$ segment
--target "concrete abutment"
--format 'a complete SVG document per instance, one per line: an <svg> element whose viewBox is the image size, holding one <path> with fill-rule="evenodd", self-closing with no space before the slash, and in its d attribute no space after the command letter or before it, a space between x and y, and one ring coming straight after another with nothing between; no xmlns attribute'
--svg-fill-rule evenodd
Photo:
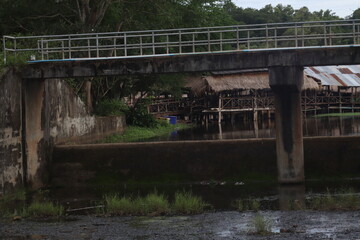
<svg viewBox="0 0 360 240"><path fill-rule="evenodd" d="M48 180L53 148L55 144L72 143L87 143L99 140L110 134L123 132L125 125L125 117L97 117L89 114L85 105L78 96L77 97L63 79L23 79L16 69L10 69L0 77L0 195L12 191L17 188L26 187L37 189L47 184Z"/></svg>

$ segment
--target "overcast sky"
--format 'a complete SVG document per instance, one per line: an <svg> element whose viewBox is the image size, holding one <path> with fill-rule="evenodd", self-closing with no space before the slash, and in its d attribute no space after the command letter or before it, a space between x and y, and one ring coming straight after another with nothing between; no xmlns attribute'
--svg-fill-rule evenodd
<svg viewBox="0 0 360 240"><path fill-rule="evenodd" d="M344 17L351 15L353 11L360 7L360 0L290 0L286 1L276 0L232 0L237 6L245 8L248 7L259 9L263 7L268 4L272 4L274 7L278 4L289 5L296 9L300 8L304 6L308 7L312 11L317 11L322 9L324 10L328 9L333 11L337 16Z"/></svg>

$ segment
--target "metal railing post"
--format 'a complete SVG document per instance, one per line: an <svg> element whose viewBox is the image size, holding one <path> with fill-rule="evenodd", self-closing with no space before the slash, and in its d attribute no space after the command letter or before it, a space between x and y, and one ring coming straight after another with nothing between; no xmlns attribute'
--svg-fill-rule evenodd
<svg viewBox="0 0 360 240"><path fill-rule="evenodd" d="M114 45L114 57L117 57L117 53L116 44L116 38L115 36L113 41Z"/></svg>
<svg viewBox="0 0 360 240"><path fill-rule="evenodd" d="M296 23L295 25L295 39L296 43L295 41L295 47L298 47L298 28Z"/></svg>
<svg viewBox="0 0 360 240"><path fill-rule="evenodd" d="M332 46L332 29L330 24L329 29L329 45Z"/></svg>
<svg viewBox="0 0 360 240"><path fill-rule="evenodd" d="M41 55L41 59L44 60L44 56L43 43L43 39L42 37L40 41Z"/></svg>
<svg viewBox="0 0 360 240"><path fill-rule="evenodd" d="M192 50L194 54L196 52L195 47L195 35L193 32L192 37Z"/></svg>
<svg viewBox="0 0 360 240"><path fill-rule="evenodd" d="M166 53L169 54L169 35L166 35Z"/></svg>
<svg viewBox="0 0 360 240"><path fill-rule="evenodd" d="M14 49L15 59L17 56L17 40L15 37L14 42Z"/></svg>
<svg viewBox="0 0 360 240"><path fill-rule="evenodd" d="M124 56L127 56L127 36L125 32L124 35Z"/></svg>
<svg viewBox="0 0 360 240"><path fill-rule="evenodd" d="M247 48L250 49L250 32L248 29L247 34Z"/></svg>
<svg viewBox="0 0 360 240"><path fill-rule="evenodd" d="M156 33L152 32L152 47L153 55L157 54L156 53L155 44L155 34Z"/></svg>
<svg viewBox="0 0 360 240"><path fill-rule="evenodd" d="M179 30L179 52L181 55L182 51L182 37L181 30Z"/></svg>
<svg viewBox="0 0 360 240"><path fill-rule="evenodd" d="M304 25L300 26L302 27L302 47L304 47L305 43L305 38Z"/></svg>
<svg viewBox="0 0 360 240"><path fill-rule="evenodd" d="M355 21L353 21L353 44L356 44L356 34Z"/></svg>
<svg viewBox="0 0 360 240"><path fill-rule="evenodd" d="M275 27L274 32L274 36L275 40L274 38L275 42L275 48L277 48L277 41L278 43L277 38L277 27Z"/></svg>
<svg viewBox="0 0 360 240"><path fill-rule="evenodd" d="M220 51L223 51L222 40L222 36L223 36L221 31L220 33Z"/></svg>
<svg viewBox="0 0 360 240"><path fill-rule="evenodd" d="M62 59L65 59L65 55L64 46L64 41L61 41L62 53Z"/></svg>
<svg viewBox="0 0 360 240"><path fill-rule="evenodd" d="M208 27L207 31L208 29L207 33L208 37L207 41L208 39L208 52L211 52L211 45L210 41L211 35L210 34L210 30Z"/></svg>
<svg viewBox="0 0 360 240"><path fill-rule="evenodd" d="M68 43L69 55L69 59L71 59L72 58L71 53L71 38L72 37L68 36Z"/></svg>
<svg viewBox="0 0 360 240"><path fill-rule="evenodd" d="M7 57L6 44L6 39L4 35L3 38L3 44L4 58L4 63L6 64Z"/></svg>
<svg viewBox="0 0 360 240"><path fill-rule="evenodd" d="M240 48L240 47L239 44L240 46L239 40L240 36L239 35L239 29L240 28L236 27L236 33L237 47L236 49L239 50Z"/></svg>
<svg viewBox="0 0 360 240"><path fill-rule="evenodd" d="M100 55L99 48L99 37L97 33L96 35L96 54L98 59Z"/></svg>
<svg viewBox="0 0 360 240"><path fill-rule="evenodd" d="M269 48L269 38L268 40L269 36L268 29L268 25L267 23L265 28L266 32L266 48Z"/></svg>
<svg viewBox="0 0 360 240"><path fill-rule="evenodd" d="M142 36L140 36L140 55L143 55L143 45L142 47L143 43L142 40Z"/></svg>
<svg viewBox="0 0 360 240"><path fill-rule="evenodd" d="M327 34L326 27L326 23L324 23L324 28L323 26L324 30L324 45L327 46L328 45L327 42Z"/></svg>
<svg viewBox="0 0 360 240"><path fill-rule="evenodd" d="M87 40L88 44L88 58L91 58L91 46L90 39Z"/></svg>

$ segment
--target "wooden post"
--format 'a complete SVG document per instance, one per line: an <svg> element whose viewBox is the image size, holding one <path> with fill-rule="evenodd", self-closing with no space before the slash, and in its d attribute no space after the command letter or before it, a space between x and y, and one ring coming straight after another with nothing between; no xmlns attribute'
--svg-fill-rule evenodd
<svg viewBox="0 0 360 240"><path fill-rule="evenodd" d="M339 101L339 113L342 113L342 103L341 92L340 87L338 87Z"/></svg>
<svg viewBox="0 0 360 240"><path fill-rule="evenodd" d="M222 112L222 98L221 93L219 93L219 97L218 108L218 123L221 124L222 115L221 110Z"/></svg>

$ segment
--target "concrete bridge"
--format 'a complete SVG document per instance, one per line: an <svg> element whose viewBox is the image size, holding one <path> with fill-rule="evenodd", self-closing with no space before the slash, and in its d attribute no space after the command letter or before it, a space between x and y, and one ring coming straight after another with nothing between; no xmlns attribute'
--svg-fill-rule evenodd
<svg viewBox="0 0 360 240"><path fill-rule="evenodd" d="M304 181L304 161L301 110L301 87L303 83L303 67L308 66L341 65L360 64L360 20L347 20L345 21L312 22L254 25L206 28L114 33L106 33L48 36L24 37L4 37L4 50L8 61L10 55L26 54L31 59L21 70L22 78L26 80L26 86L33 91L40 91L41 87L38 80L61 78L107 76L112 76L138 74L157 74L187 72L199 72L267 68L269 69L270 84L275 96L277 138L276 140L278 175L279 183L294 183ZM28 46L20 49L19 46Z"/></svg>

